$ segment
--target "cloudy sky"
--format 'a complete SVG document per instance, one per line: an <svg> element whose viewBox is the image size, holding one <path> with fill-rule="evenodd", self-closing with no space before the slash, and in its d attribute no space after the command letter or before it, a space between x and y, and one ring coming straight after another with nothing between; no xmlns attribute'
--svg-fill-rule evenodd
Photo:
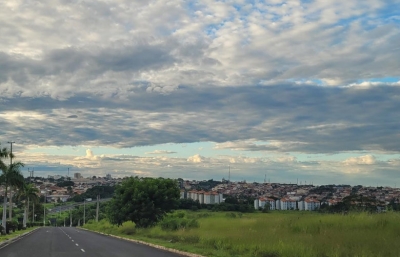
<svg viewBox="0 0 400 257"><path fill-rule="evenodd" d="M400 186L400 13L400 0L264 0L203 0L199 1L167 0L6 0L0 2L0 145L9 147L8 141L14 141L13 150L19 160L25 163L24 174L33 168L36 175L61 174L80 172L85 176L112 174L113 178L133 175L193 179L227 179L230 170L231 180L291 182L322 184L351 184Z"/></svg>

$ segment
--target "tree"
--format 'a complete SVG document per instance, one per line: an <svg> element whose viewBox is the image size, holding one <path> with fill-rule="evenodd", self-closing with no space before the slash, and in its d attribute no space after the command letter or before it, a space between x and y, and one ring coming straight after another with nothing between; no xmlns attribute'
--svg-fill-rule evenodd
<svg viewBox="0 0 400 257"><path fill-rule="evenodd" d="M5 181L3 181L3 171L4 173L6 169L7 171L7 167L3 160L4 159L8 158L10 156L10 152L6 149L8 148L0 148L0 170L2 173L2 175L0 175L0 185L3 185ZM5 210L7 199L7 194L5 194L5 196L3 198L4 202L3 206L2 221L2 226L4 227L4 231L5 233L6 219L6 208ZM0 231L2 230L0 226ZM6 188L7 190L7 187Z"/></svg>
<svg viewBox="0 0 400 257"><path fill-rule="evenodd" d="M26 227L26 224L29 219L28 220L29 212L29 203L31 199L33 203L38 201L38 197L37 193L39 193L39 190L32 184L23 184L22 188L21 189L18 194L19 199L20 198L24 198L25 200L24 208L23 227ZM33 211L34 213L34 208Z"/></svg>
<svg viewBox="0 0 400 257"><path fill-rule="evenodd" d="M75 183L72 181L61 181L56 184L58 187L66 187L71 186L73 187Z"/></svg>
<svg viewBox="0 0 400 257"><path fill-rule="evenodd" d="M8 165L3 165L4 163L0 164L1 165L2 173L0 176L0 184L4 185L5 189L5 193L3 209L3 216L2 220L3 222L3 226L6 230L6 215L7 201L8 187L11 186L20 187L24 184L24 179L20 171L20 168L24 166L21 162L16 162L6 166ZM9 207L12 208L12 206Z"/></svg>
<svg viewBox="0 0 400 257"><path fill-rule="evenodd" d="M137 227L149 227L154 225L164 217L165 215L178 207L178 200L180 197L180 192L176 180L160 178L146 178L132 177L122 182L123 183L116 188L113 199L110 201L108 211L108 218L112 224L122 225L123 222L128 221L133 221Z"/></svg>

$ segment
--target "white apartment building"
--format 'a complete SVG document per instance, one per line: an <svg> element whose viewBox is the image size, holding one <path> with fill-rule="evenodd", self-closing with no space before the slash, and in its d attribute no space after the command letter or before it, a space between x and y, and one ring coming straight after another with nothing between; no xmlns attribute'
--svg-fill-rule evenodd
<svg viewBox="0 0 400 257"><path fill-rule="evenodd" d="M186 197L185 198L185 193L181 191L181 196L179 196L183 199L191 199L195 201L199 201L202 204L218 204L223 202L223 195L216 192L212 192L198 191L193 190L186 193Z"/></svg>
<svg viewBox="0 0 400 257"><path fill-rule="evenodd" d="M320 201L319 201L315 199L306 199L304 202L304 210L313 211L320 208Z"/></svg>
<svg viewBox="0 0 400 257"><path fill-rule="evenodd" d="M261 197L259 198L254 200L254 207L257 211L260 208L264 208L264 207L268 202L270 206L270 210L297 210L297 209L301 211L312 211L316 210L321 207L321 202L313 198L308 198L303 201L297 201L293 199L289 198L284 198L275 201L274 199L266 197Z"/></svg>

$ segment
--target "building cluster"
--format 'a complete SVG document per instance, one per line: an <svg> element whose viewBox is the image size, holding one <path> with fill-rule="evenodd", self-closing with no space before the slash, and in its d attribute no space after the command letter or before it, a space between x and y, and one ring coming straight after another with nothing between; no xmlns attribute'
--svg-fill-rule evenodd
<svg viewBox="0 0 400 257"><path fill-rule="evenodd" d="M210 192L226 196L254 198L254 208L258 209L267 207L271 210L297 210L312 211L318 209L323 205L328 206L333 206L343 202L344 198L353 195L359 196L363 199L369 199L371 205L382 208L392 203L400 203L400 189L389 187L365 187L360 185L356 186L344 185L325 185L319 186L309 185L270 183L252 183L223 181L211 189ZM200 181L191 181L187 180L181 182L181 188L189 192L194 189L199 190ZM351 204L357 205L362 204L362 201L352 200ZM191 199L197 200L196 196L190 196ZM205 183L208 181L201 181ZM181 192L181 199L183 197Z"/></svg>
<svg viewBox="0 0 400 257"><path fill-rule="evenodd" d="M254 200L254 208L258 210L258 209L262 209L266 208L270 210L298 210L311 211L319 209L321 205L321 201L318 200L313 198L306 198L303 200L294 199L286 198L278 199L276 200L272 198L266 198L262 197Z"/></svg>
<svg viewBox="0 0 400 257"><path fill-rule="evenodd" d="M194 190L190 191L181 190L180 198L183 199L191 199L195 201L199 201L200 204L218 204L223 202L223 196L221 193L202 191L198 191Z"/></svg>
<svg viewBox="0 0 400 257"><path fill-rule="evenodd" d="M75 195L79 195L86 192L89 189L95 186L113 186L121 182L123 179L112 179L108 173L105 177L93 177L83 178L80 173L75 173L72 178L68 178L60 175L48 176L46 180L46 178L30 178L30 182L35 184L39 191L39 197L44 196L47 202L64 202ZM56 186L61 181L72 181L73 186ZM5 191L3 187L0 187L0 195L4 196Z"/></svg>

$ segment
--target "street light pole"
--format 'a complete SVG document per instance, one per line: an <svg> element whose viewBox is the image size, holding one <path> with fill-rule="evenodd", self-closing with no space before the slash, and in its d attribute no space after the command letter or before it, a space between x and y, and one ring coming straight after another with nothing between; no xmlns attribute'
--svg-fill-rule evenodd
<svg viewBox="0 0 400 257"><path fill-rule="evenodd" d="M70 227L72 227L72 222L71 209L69 209L70 221Z"/></svg>
<svg viewBox="0 0 400 257"><path fill-rule="evenodd" d="M10 154L11 152L10 159L10 164L12 164L12 151L13 147L12 149L13 143L16 143L13 141L11 141L7 143L11 144L10 145Z"/></svg>
<svg viewBox="0 0 400 257"><path fill-rule="evenodd" d="M32 221L35 222L35 216L34 211L35 213L35 205L33 201L32 202L33 207L32 216Z"/></svg>
<svg viewBox="0 0 400 257"><path fill-rule="evenodd" d="M43 226L45 226L45 205L44 207L44 215L43 222Z"/></svg>
<svg viewBox="0 0 400 257"><path fill-rule="evenodd" d="M85 198L84 200L84 214L83 221L83 225L85 225Z"/></svg>

